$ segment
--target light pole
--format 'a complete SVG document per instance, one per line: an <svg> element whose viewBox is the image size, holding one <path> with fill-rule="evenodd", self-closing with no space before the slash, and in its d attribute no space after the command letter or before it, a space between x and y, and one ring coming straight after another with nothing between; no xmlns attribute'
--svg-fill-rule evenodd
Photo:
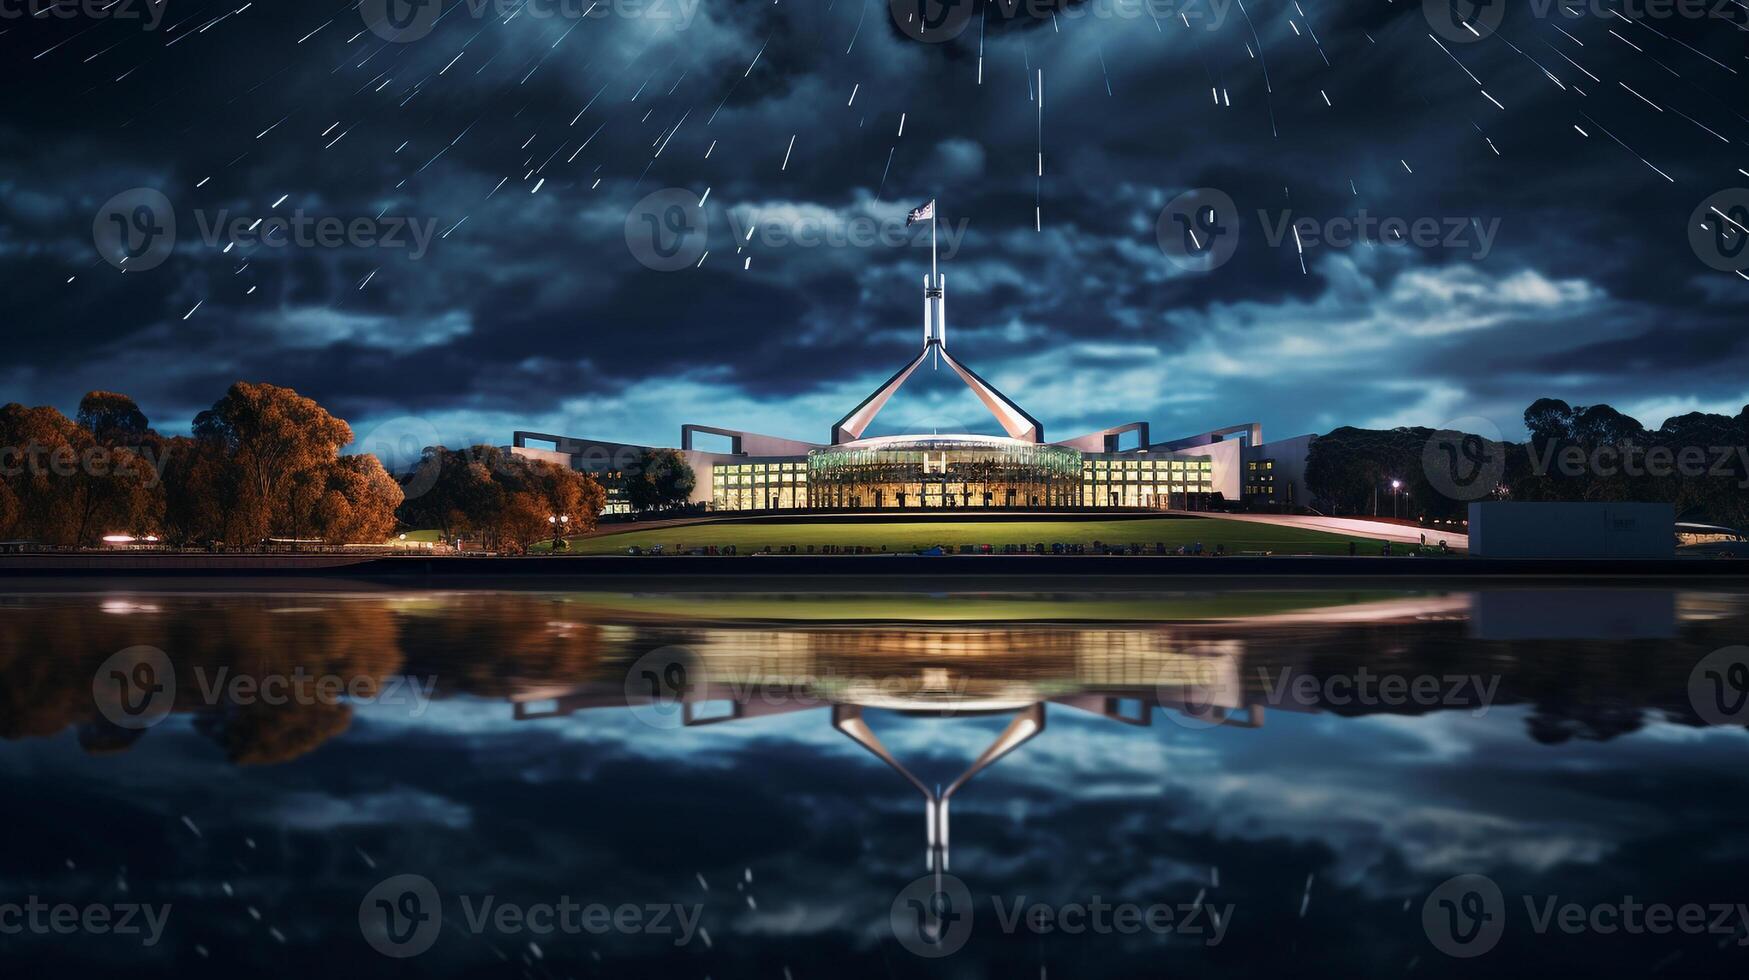
<svg viewBox="0 0 1749 980"><path fill-rule="evenodd" d="M548 520L553 530L553 547L555 551L562 545L562 531L568 524L568 515L550 515Z"/></svg>
<svg viewBox="0 0 1749 980"><path fill-rule="evenodd" d="M1394 479L1390 482L1393 493L1393 519L1400 518L1398 504L1402 483L1400 479Z"/></svg>

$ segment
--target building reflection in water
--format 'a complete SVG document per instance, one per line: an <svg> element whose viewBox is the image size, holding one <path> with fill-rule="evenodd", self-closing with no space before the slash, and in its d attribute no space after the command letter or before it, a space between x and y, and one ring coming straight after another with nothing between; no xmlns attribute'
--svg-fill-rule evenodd
<svg viewBox="0 0 1749 980"><path fill-rule="evenodd" d="M1161 710L1183 727L1260 726L1270 709L1342 714L1427 713L1435 708L1366 705L1274 696L1267 680L1287 672L1319 679L1370 670L1401 674L1484 673L1501 679L1495 704L1533 704L1526 725L1536 742L1609 738L1638 728L1650 710L1701 725L1687 701L1688 674L1696 659L1749 633L1749 604L1741 592L1560 587L1464 591L1250 590L1159 593L872 595L809 593L773 596L729 593L617 596L584 593L432 592L253 594L182 592L16 594L0 601L0 738L41 737L74 727L88 752L126 751L148 733L108 726L92 705L91 673L116 650L143 644L163 649L181 679L173 707L240 764L277 764L343 735L356 715L349 703L271 705L202 697L198 676L310 673L383 681L402 676L429 679L436 699L467 697L510 700L518 719L549 717L586 709L672 710L672 727L722 724L808 709L892 766L926 798L928 838L945 853L948 803L970 776L939 789L914 782L863 713L878 709L941 719L999 715L1014 725L982 756L965 760L973 775L1045 730L1050 705L1145 728ZM654 687L632 676L634 665L666 657ZM678 669L683 685L661 680Z"/></svg>
<svg viewBox="0 0 1749 980"><path fill-rule="evenodd" d="M1283 699L1263 675L1245 676L1251 635L1278 651L1280 640L1310 630L1403 628L1461 630L1473 624L1474 593L1382 598L1197 623L1126 625L1092 624L1052 629L1024 626L960 625L769 628L712 627L693 630L688 644L651 649L626 668L624 677L611 672L583 684L525 690L510 696L517 720L547 719L590 709L631 709L660 727L703 727L816 709L839 732L882 761L923 798L927 870L940 874L949 868L950 802L974 777L1046 731L1049 705L1069 708L1124 725L1150 727L1159 712L1185 728L1262 728L1270 709L1314 713L1322 708L1315 700ZM996 716L1008 724L958 777L944 787L923 782L885 745L865 714L874 709L939 720ZM1625 606L1643 619L1640 635L1674 631L1675 594L1663 601L1643 599ZM1577 622L1562 626L1559 615L1539 620L1541 630L1589 630ZM1564 603L1551 606L1557 613L1581 607Z"/></svg>

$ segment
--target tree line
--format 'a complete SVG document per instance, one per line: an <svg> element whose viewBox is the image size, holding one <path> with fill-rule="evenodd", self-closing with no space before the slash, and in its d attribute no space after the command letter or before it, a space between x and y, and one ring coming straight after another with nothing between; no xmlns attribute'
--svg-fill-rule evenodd
<svg viewBox="0 0 1749 980"><path fill-rule="evenodd" d="M97 390L83 397L74 420L49 406L0 405L0 539L22 539L61 547L92 547L109 533L156 539L171 547L254 548L271 539L341 543L383 543L401 526L443 529L446 538L470 533L492 550L523 551L546 537L592 530L606 497L598 482L571 469L481 446L457 453L435 446L397 480L375 455L340 453L354 439L350 425L290 388L240 381L192 421L190 436L166 436L155 431L131 397Z"/></svg>
<svg viewBox="0 0 1749 980"><path fill-rule="evenodd" d="M1478 434L1443 432L1421 427L1378 430L1342 427L1312 442L1305 479L1318 507L1332 514L1366 514L1391 512L1391 481L1401 481L1405 515L1431 519L1463 518L1474 500L1670 502L1679 518L1742 528L1749 524L1749 405L1735 416L1697 412L1672 417L1653 430L1608 405L1576 406L1546 397L1532 404L1523 415L1529 438L1521 443L1494 441Z"/></svg>

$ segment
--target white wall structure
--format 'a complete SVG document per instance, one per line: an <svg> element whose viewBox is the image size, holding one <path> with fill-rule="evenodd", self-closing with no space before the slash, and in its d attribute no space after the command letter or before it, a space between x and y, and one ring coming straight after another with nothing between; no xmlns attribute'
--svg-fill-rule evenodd
<svg viewBox="0 0 1749 980"><path fill-rule="evenodd" d="M1668 503L1575 502L1525 502L1489 501L1469 504L1469 531L1470 554L1481 557L1558 558L1673 558L1675 553L1674 506Z"/></svg>

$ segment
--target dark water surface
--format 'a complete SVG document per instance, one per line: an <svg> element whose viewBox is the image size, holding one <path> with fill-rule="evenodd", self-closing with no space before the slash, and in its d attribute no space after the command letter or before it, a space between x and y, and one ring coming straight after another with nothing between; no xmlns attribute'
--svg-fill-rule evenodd
<svg viewBox="0 0 1749 980"><path fill-rule="evenodd" d="M1749 965L1749 592L1707 588L1225 589L1204 592L863 594L194 589L172 585L112 591L13 591L0 597L0 757L7 821L0 839L0 971L7 975L704 977L975 976L1742 976Z"/></svg>

